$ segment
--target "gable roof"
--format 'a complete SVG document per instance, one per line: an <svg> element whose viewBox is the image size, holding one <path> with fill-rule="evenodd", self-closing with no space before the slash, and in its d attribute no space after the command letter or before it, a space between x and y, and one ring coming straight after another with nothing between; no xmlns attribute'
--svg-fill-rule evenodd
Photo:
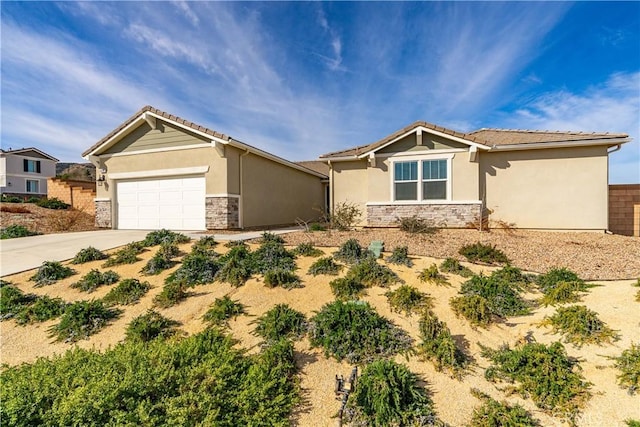
<svg viewBox="0 0 640 427"><path fill-rule="evenodd" d="M22 155L27 157L31 157L47 159L56 162L60 161L58 159L34 147L27 148L17 149L14 150L10 149L8 150L0 149L1 154L5 154Z"/></svg>
<svg viewBox="0 0 640 427"><path fill-rule="evenodd" d="M324 175L328 176L330 171L328 164L326 162L319 160L314 160L310 161L298 161L294 163L304 167L315 171Z"/></svg>
<svg viewBox="0 0 640 427"><path fill-rule="evenodd" d="M234 139L229 136L179 117L160 110L149 105L147 105L131 116L121 124L100 140L82 153L83 158L99 153L99 151L108 147L137 127L137 125L146 120L147 115L172 123L202 136L210 138L214 141L233 146L284 165L316 176L320 178L327 178L327 176L314 170L287 160L242 142Z"/></svg>
<svg viewBox="0 0 640 427"><path fill-rule="evenodd" d="M630 141L628 134L614 133L598 133L522 130L496 129L481 129L467 133L463 133L422 121L417 121L382 139L373 143L321 155L320 159L361 158L384 147L417 129L422 128L457 140L489 151L497 149L520 149L543 148L539 145L544 143L544 147L595 145L616 145Z"/></svg>

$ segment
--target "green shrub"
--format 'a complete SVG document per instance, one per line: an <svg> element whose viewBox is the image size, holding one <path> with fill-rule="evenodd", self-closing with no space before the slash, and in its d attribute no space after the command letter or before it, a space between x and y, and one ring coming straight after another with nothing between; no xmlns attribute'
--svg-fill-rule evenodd
<svg viewBox="0 0 640 427"><path fill-rule="evenodd" d="M468 267L462 266L458 260L453 258L447 258L440 264L440 270L444 272L451 273L458 275L465 278L470 277L474 274Z"/></svg>
<svg viewBox="0 0 640 427"><path fill-rule="evenodd" d="M363 248L355 238L351 238L341 245L338 251L333 254L333 256L336 260L344 262L348 264L353 264L364 258L373 256L373 254Z"/></svg>
<svg viewBox="0 0 640 427"><path fill-rule="evenodd" d="M15 317L18 324L22 325L30 323L43 322L57 317L63 314L68 304L60 298L51 298L47 296L38 296L33 304L24 307L17 313Z"/></svg>
<svg viewBox="0 0 640 427"><path fill-rule="evenodd" d="M350 363L364 363L379 358L391 357L398 353L404 353L410 349L412 341L408 334L377 313L368 303L359 301L336 301L325 305L310 320L309 337L312 347L322 347L326 357L334 357L337 361L346 360Z"/></svg>
<svg viewBox="0 0 640 427"><path fill-rule="evenodd" d="M425 293L421 292L415 287L407 285L403 285L393 291L389 291L385 293L387 300L392 311L398 313L404 312L407 315L420 312L427 308L431 307L433 303L431 298Z"/></svg>
<svg viewBox="0 0 640 427"><path fill-rule="evenodd" d="M433 264L429 267L424 269L419 273L418 278L423 282L432 283L441 286L451 286L451 284L447 281L445 276L440 273L436 264Z"/></svg>
<svg viewBox="0 0 640 427"><path fill-rule="evenodd" d="M267 271L264 275L264 282L265 286L272 288L279 286L287 289L291 289L295 288L302 287L300 279L296 274L290 271L282 269L276 269Z"/></svg>
<svg viewBox="0 0 640 427"><path fill-rule="evenodd" d="M11 286L12 284L12 282L4 280L5 279L0 279L0 288L6 286Z"/></svg>
<svg viewBox="0 0 640 427"><path fill-rule="evenodd" d="M74 342L83 339L88 339L89 336L94 334L107 325L109 321L119 316L121 312L119 310L107 308L101 300L94 300L92 301L81 301L75 302L67 306L58 324L52 326L49 330L51 337L55 337L56 341Z"/></svg>
<svg viewBox="0 0 640 427"><path fill-rule="evenodd" d="M0 320L8 319L13 317L34 301L37 297L32 294L26 294L18 288L10 284L4 284L0 289Z"/></svg>
<svg viewBox="0 0 640 427"><path fill-rule="evenodd" d="M462 284L460 293L467 296L477 295L485 298L488 310L493 314L502 318L527 314L531 311L529 305L520 295L521 288L519 283L513 283L498 279L499 276L491 276L475 275L470 279Z"/></svg>
<svg viewBox="0 0 640 427"><path fill-rule="evenodd" d="M330 228L338 230L345 231L353 229L362 215L362 211L357 204L345 201L336 203L329 217Z"/></svg>
<svg viewBox="0 0 640 427"><path fill-rule="evenodd" d="M293 251L294 254L299 256L318 257L325 255L323 251L314 247L312 243L300 243Z"/></svg>
<svg viewBox="0 0 640 427"><path fill-rule="evenodd" d="M345 277L343 278L338 278L333 280L329 283L333 294L336 299L345 301L348 300L357 300L361 296L365 295L366 293L364 284L355 278L351 277Z"/></svg>
<svg viewBox="0 0 640 427"><path fill-rule="evenodd" d="M7 196L6 194L2 194L0 197L2 202L11 203L23 203L23 199L19 197L15 196Z"/></svg>
<svg viewBox="0 0 640 427"><path fill-rule="evenodd" d="M603 322L599 318L596 312L590 310L585 306L575 306L559 307L554 315L545 317L540 326L551 326L553 333L560 333L564 335L567 342L571 343L579 347L584 344L596 344L611 343L619 338L617 334Z"/></svg>
<svg viewBox="0 0 640 427"><path fill-rule="evenodd" d="M328 275L337 275L342 270L343 266L339 264L335 263L332 257L322 257L315 261L309 268L308 273L314 276L321 274Z"/></svg>
<svg viewBox="0 0 640 427"><path fill-rule="evenodd" d="M137 303L140 299L143 296L150 290L151 286L148 282L141 282L137 279L130 278L122 280L117 286L109 291L102 299L105 305L109 306L116 305L131 305Z"/></svg>
<svg viewBox="0 0 640 427"><path fill-rule="evenodd" d="M613 358L615 362L614 367L621 372L617 376L618 384L622 387L627 389L629 395L633 395L640 390L640 345L634 344L632 343L630 347L624 350L620 356Z"/></svg>
<svg viewBox="0 0 640 427"><path fill-rule="evenodd" d="M145 247L154 246L164 244L175 245L177 244L188 243L191 239L187 236L181 233L177 233L170 230L164 229L153 231L147 234L142 242Z"/></svg>
<svg viewBox="0 0 640 427"><path fill-rule="evenodd" d="M43 234L38 232L32 231L21 225L10 225L6 227L1 229L0 230L0 240L32 236Z"/></svg>
<svg viewBox="0 0 640 427"><path fill-rule="evenodd" d="M180 254L180 252L177 246L171 243L165 243L163 242L158 250L142 269L141 273L145 275L156 275L169 268L173 267L175 263L172 259Z"/></svg>
<svg viewBox="0 0 640 427"><path fill-rule="evenodd" d="M136 256L143 251L143 246L141 242L132 242L127 245L116 252L101 266L104 267L109 267L126 264L132 264L137 262L141 260Z"/></svg>
<svg viewBox="0 0 640 427"><path fill-rule="evenodd" d="M91 246L83 249L78 252L70 263L75 264L81 264L92 261L101 260L108 258L108 256L101 251Z"/></svg>
<svg viewBox="0 0 640 427"><path fill-rule="evenodd" d="M318 231L326 231L327 227L325 225L318 223L311 223L309 226L309 231L315 232Z"/></svg>
<svg viewBox="0 0 640 427"><path fill-rule="evenodd" d="M168 243L161 243L159 248L156 254L170 260L181 255L180 250L176 244Z"/></svg>
<svg viewBox="0 0 640 427"><path fill-rule="evenodd" d="M542 305L546 306L551 305L553 306L558 304L571 303L577 302L581 300L581 293L584 293L590 286L580 281L565 282L561 281L550 287L546 288L546 291L540 301Z"/></svg>
<svg viewBox="0 0 640 427"><path fill-rule="evenodd" d="M436 369L440 371L446 368L456 377L460 377L468 364L468 357L457 346L450 331L445 322L439 320L435 314L429 310L424 310L419 323L420 337L421 341L418 345L418 351L424 358L432 361Z"/></svg>
<svg viewBox="0 0 640 427"><path fill-rule="evenodd" d="M49 199L45 198L40 198L36 203L37 206L49 209L56 210L66 210L71 206L68 204L63 202L57 198L53 198Z"/></svg>
<svg viewBox="0 0 640 427"><path fill-rule="evenodd" d="M413 264L412 260L408 257L408 246L400 246L402 247L397 247L393 249L392 253L386 260L390 263L400 265L404 265L410 268Z"/></svg>
<svg viewBox="0 0 640 427"><path fill-rule="evenodd" d="M509 261L505 254L494 246L477 242L473 244L464 245L459 251L460 254L464 256L469 262L476 263L482 263L491 265L499 263L508 263Z"/></svg>
<svg viewBox="0 0 640 427"><path fill-rule="evenodd" d="M195 242L192 246L192 252L208 252L213 251L218 244L215 240L214 236L205 236L195 241Z"/></svg>
<svg viewBox="0 0 640 427"><path fill-rule="evenodd" d="M630 427L640 427L640 420L629 419L625 419L624 421L627 426Z"/></svg>
<svg viewBox="0 0 640 427"><path fill-rule="evenodd" d="M35 287L39 287L53 284L57 281L68 277L76 273L76 271L68 267L63 266L60 262L54 261L45 261L38 269L36 273L28 279L31 281L35 281L36 283Z"/></svg>
<svg viewBox="0 0 640 427"><path fill-rule="evenodd" d="M235 246L219 259L219 263L221 266L215 277L216 280L228 283L236 287L243 285L252 275L252 258L249 250L244 244Z"/></svg>
<svg viewBox="0 0 640 427"><path fill-rule="evenodd" d="M493 317L489 309L487 300L484 297L476 295L464 295L459 297L455 297L450 300L451 307L456 315L466 318L472 325L481 326L486 326L493 321Z"/></svg>
<svg viewBox="0 0 640 427"><path fill-rule="evenodd" d="M153 340L147 343L127 341L102 351L75 348L60 356L49 359L41 358L33 363L3 369L0 375L3 425L37 426L42 425L87 426L191 426L195 425L224 426L289 425L294 407L300 400L300 391L297 383L291 343L279 342L264 348L257 355L248 355L241 349L235 348L235 341L215 328L208 328L202 332L181 340Z"/></svg>
<svg viewBox="0 0 640 427"><path fill-rule="evenodd" d="M413 234L433 234L437 232L437 228L434 226L433 221L418 217L417 215L413 215L415 216L398 218L397 219L398 224L401 231Z"/></svg>
<svg viewBox="0 0 640 427"><path fill-rule="evenodd" d="M261 238L261 244L270 243L285 244L284 239L280 236L270 232L267 231L262 233Z"/></svg>
<svg viewBox="0 0 640 427"><path fill-rule="evenodd" d="M71 287L90 293L96 290L99 286L115 284L121 277L116 272L109 270L111 271L102 272L96 269L92 269L77 282L71 284Z"/></svg>
<svg viewBox="0 0 640 427"><path fill-rule="evenodd" d="M483 401L482 406L475 408L473 414L470 426L477 427L515 426L520 427L536 427L540 425L521 405L511 405L505 401L500 402L493 399L488 395L480 392L476 389L472 389L472 394Z"/></svg>
<svg viewBox="0 0 640 427"><path fill-rule="evenodd" d="M263 242L250 256L249 267L252 273L256 273L265 274L267 271L276 269L292 271L296 269L295 256L292 252L287 250L281 242L282 238L278 236L266 233L263 236ZM265 235L273 237L264 238Z"/></svg>
<svg viewBox="0 0 640 427"><path fill-rule="evenodd" d="M278 304L251 323L256 324L254 334L261 337L266 341L277 341L282 338L291 338L296 339L300 338L306 333L307 327L307 323L306 318L303 313L293 309L286 304Z"/></svg>
<svg viewBox="0 0 640 427"><path fill-rule="evenodd" d="M193 251L183 258L181 266L167 277L166 282L181 282L185 285L192 286L201 284L212 283L215 279L221 264L220 259L216 256L197 251Z"/></svg>
<svg viewBox="0 0 640 427"><path fill-rule="evenodd" d="M357 386L354 392L350 394L347 406L346 421L354 425L363 425L379 427L394 425L402 426L411 425L439 425L433 406L424 388L420 386L418 377L404 365L396 363L392 360L377 360L366 366L358 380Z"/></svg>
<svg viewBox="0 0 640 427"><path fill-rule="evenodd" d="M244 305L231 299L227 294L224 297L215 299L214 303L210 306L209 310L204 314L203 319L210 324L216 326L228 326L228 320L231 318L235 318L240 315L246 314Z"/></svg>
<svg viewBox="0 0 640 427"><path fill-rule="evenodd" d="M186 299L189 295L186 290L188 286L182 281L165 281L162 291L154 297L153 301L155 306L162 308L167 308L177 304Z"/></svg>
<svg viewBox="0 0 640 427"><path fill-rule="evenodd" d="M564 268L553 268L546 273L538 276L536 280L536 283L541 291L546 294L549 290L557 286L558 283L563 282L574 282L583 283L584 281L578 277L576 273L568 269Z"/></svg>
<svg viewBox="0 0 640 427"><path fill-rule="evenodd" d="M490 381L504 380L508 382L517 382L514 390L518 392L525 398L530 397L540 409L555 416L564 417L574 420L579 410L591 396L588 390L590 383L585 382L583 377L576 370L577 361L568 357L564 347L560 342L554 342L548 346L543 344L533 343L525 343L511 350L507 345L495 350L483 347L482 356L489 358L493 364L485 372L485 378Z"/></svg>
<svg viewBox="0 0 640 427"><path fill-rule="evenodd" d="M179 322L170 319L151 309L146 311L146 313L135 318L129 323L125 331L126 339L131 341L148 342L157 338L166 338L176 334L175 326L179 325Z"/></svg>
<svg viewBox="0 0 640 427"><path fill-rule="evenodd" d="M34 203L38 202L41 198L42 197L33 196L31 197L29 197L26 201L26 203Z"/></svg>
<svg viewBox="0 0 640 427"><path fill-rule="evenodd" d="M398 276L397 274L387 267L378 263L375 259L368 257L352 265L346 275L348 278L353 278L367 286L374 286L387 287L394 284L403 282Z"/></svg>

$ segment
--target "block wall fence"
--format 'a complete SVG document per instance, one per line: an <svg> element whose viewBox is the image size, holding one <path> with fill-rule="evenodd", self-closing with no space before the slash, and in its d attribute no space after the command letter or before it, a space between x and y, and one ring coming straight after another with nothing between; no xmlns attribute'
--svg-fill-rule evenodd
<svg viewBox="0 0 640 427"><path fill-rule="evenodd" d="M62 180L58 178L50 178L47 182L47 198L56 198L70 205L74 208L94 216L96 212L94 199L96 198L96 182L68 180Z"/></svg>
<svg viewBox="0 0 640 427"><path fill-rule="evenodd" d="M640 237L640 184L618 184L614 185L609 185L609 231L616 234Z"/></svg>

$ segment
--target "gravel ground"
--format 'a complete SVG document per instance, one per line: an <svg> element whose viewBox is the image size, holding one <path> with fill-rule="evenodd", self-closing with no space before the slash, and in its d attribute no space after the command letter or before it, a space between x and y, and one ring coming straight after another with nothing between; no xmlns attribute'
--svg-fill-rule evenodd
<svg viewBox="0 0 640 427"><path fill-rule="evenodd" d="M527 271L540 273L548 271L551 267L566 267L574 271L585 280L614 280L635 279L640 277L640 238L598 233L572 233L529 231L519 230L480 232L476 230L462 230L442 229L433 234L411 234L402 232L396 229L363 229L358 231L344 232L331 231L317 232L299 232L283 235L288 245L295 245L305 242L311 242L317 246L337 247L353 236L365 247L375 240L382 240L385 245L385 250L389 251L398 246L408 246L410 254L439 258L454 257L460 260L466 260L457 252L463 245L478 242L494 245L505 253L513 265Z"/></svg>

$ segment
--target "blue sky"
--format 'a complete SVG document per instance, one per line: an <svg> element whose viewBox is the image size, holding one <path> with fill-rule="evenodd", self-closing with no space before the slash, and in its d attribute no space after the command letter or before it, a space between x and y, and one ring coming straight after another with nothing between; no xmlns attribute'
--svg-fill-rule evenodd
<svg viewBox="0 0 640 427"><path fill-rule="evenodd" d="M1 140L4 149L36 146L64 161L82 161L80 154L144 105L152 105L291 160L309 160L327 152L373 142L419 119L465 132L484 127L623 132L635 139L610 157L611 183L640 183L640 2L374 2L72 2L1 2Z"/></svg>

